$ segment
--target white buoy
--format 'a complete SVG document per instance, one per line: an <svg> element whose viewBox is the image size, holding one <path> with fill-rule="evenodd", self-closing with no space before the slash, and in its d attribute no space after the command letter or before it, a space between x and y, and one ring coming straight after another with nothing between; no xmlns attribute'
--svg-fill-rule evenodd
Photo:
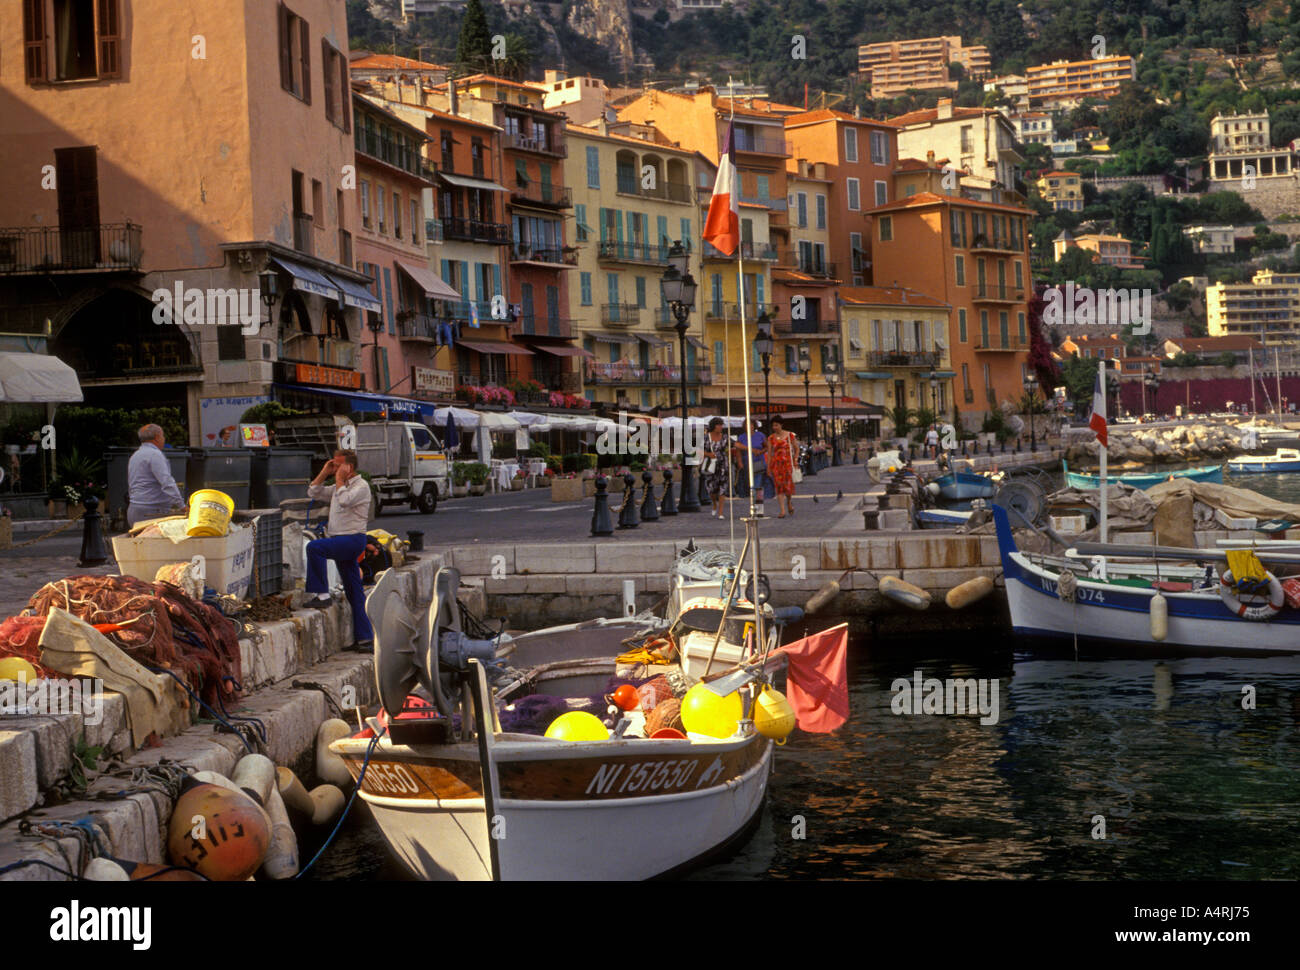
<svg viewBox="0 0 1300 970"><path fill-rule="evenodd" d="M311 821L314 825L321 826L332 823L344 809L345 797L341 789L331 784L324 784L313 789L308 793L314 807Z"/></svg>
<svg viewBox="0 0 1300 970"><path fill-rule="evenodd" d="M100 857L92 860L87 866L83 874L83 879L90 881L130 881L128 874L119 864L110 859Z"/></svg>
<svg viewBox="0 0 1300 970"><path fill-rule="evenodd" d="M979 576L951 588L945 597L945 602L948 607L955 610L963 609L986 596L994 590L995 585L993 578L986 576Z"/></svg>
<svg viewBox="0 0 1300 970"><path fill-rule="evenodd" d="M252 795L264 807L269 808L269 798L276 785L276 767L270 759L260 754L248 754L239 761L232 774L231 779L235 785Z"/></svg>
<svg viewBox="0 0 1300 970"><path fill-rule="evenodd" d="M1158 592L1151 598L1150 609L1150 627L1152 639L1158 642L1166 639L1168 631L1168 608L1166 598Z"/></svg>
<svg viewBox="0 0 1300 970"><path fill-rule="evenodd" d="M277 788L285 806L289 810L308 818L313 814L315 807L307 791L291 769L280 765L277 769Z"/></svg>
<svg viewBox="0 0 1300 970"><path fill-rule="evenodd" d="M899 578L890 576L880 578L879 589L882 595L892 600L915 610L924 610L928 608L931 602L931 597L929 592Z"/></svg>
<svg viewBox="0 0 1300 970"><path fill-rule="evenodd" d="M344 721L337 718L324 721L318 730L316 746L316 774L320 780L343 788L351 785L353 780L342 758L329 750L329 746L335 741L348 736L352 733L352 728Z"/></svg>
<svg viewBox="0 0 1300 970"><path fill-rule="evenodd" d="M927 492L933 496L939 496L942 490L940 485L936 482L931 482L926 485Z"/></svg>
<svg viewBox="0 0 1300 970"><path fill-rule="evenodd" d="M289 879L296 875L299 869L298 847L295 834L290 824L285 806L277 788L273 787L269 795L268 810L272 823L270 845L263 863L263 869L270 878L276 880Z"/></svg>

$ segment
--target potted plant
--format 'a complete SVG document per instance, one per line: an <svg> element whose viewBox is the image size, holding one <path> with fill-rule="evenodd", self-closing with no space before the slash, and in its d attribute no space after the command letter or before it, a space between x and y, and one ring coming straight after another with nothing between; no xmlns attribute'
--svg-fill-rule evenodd
<svg viewBox="0 0 1300 970"><path fill-rule="evenodd" d="M515 474L511 481L510 486L512 491L521 491L525 486L525 482L527 475L526 471L519 469Z"/></svg>
<svg viewBox="0 0 1300 970"><path fill-rule="evenodd" d="M464 462L454 462L452 466L452 493L453 497L464 497L468 495L468 463Z"/></svg>
<svg viewBox="0 0 1300 970"><path fill-rule="evenodd" d="M481 462L467 463L467 477L469 489L469 494L477 496L485 494L489 472L489 466Z"/></svg>
<svg viewBox="0 0 1300 970"><path fill-rule="evenodd" d="M580 501L584 496L583 482L575 473L557 475L551 476L551 498L553 502Z"/></svg>

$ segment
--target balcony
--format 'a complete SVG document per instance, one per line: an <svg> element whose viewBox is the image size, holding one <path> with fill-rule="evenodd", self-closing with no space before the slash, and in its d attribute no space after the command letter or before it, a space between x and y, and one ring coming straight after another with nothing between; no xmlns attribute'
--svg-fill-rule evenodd
<svg viewBox="0 0 1300 970"><path fill-rule="evenodd" d="M570 188L554 185L549 183L529 181L521 185L517 182L510 192L512 201L524 204L555 209L572 208L572 193Z"/></svg>
<svg viewBox="0 0 1300 970"><path fill-rule="evenodd" d="M655 330L676 332L677 328L677 322L670 308L661 306L653 309L653 319ZM689 327L689 315L686 321Z"/></svg>
<svg viewBox="0 0 1300 970"><path fill-rule="evenodd" d="M558 248L534 247L526 243L512 243L510 251L510 262L559 267L577 265L577 252Z"/></svg>
<svg viewBox="0 0 1300 970"><path fill-rule="evenodd" d="M835 335L839 333L839 326L837 321L833 319L810 319L798 320L780 319L773 321L772 330L773 336L779 338L783 337L822 336Z"/></svg>
<svg viewBox="0 0 1300 970"><path fill-rule="evenodd" d="M1029 343L1027 339L1022 338L1016 333L1000 334L996 333L988 335L981 334L976 337L975 351L1001 352L1019 352L1028 350Z"/></svg>
<svg viewBox="0 0 1300 970"><path fill-rule="evenodd" d="M990 302L1023 303L1025 298L1025 293L1023 289L1002 285L978 284L972 299L978 302Z"/></svg>
<svg viewBox="0 0 1300 970"><path fill-rule="evenodd" d="M785 213L788 209L788 202L786 199L758 196L749 196L742 193L739 200L741 203L762 206L773 212L780 212Z"/></svg>
<svg viewBox="0 0 1300 970"><path fill-rule="evenodd" d="M874 367L902 367L933 368L942 365L942 355L936 351L918 351L914 350L894 351L870 351L866 353L867 365Z"/></svg>
<svg viewBox="0 0 1300 970"><path fill-rule="evenodd" d="M543 336L564 339L572 339L574 335L572 328L572 320L558 317L550 318L539 318L534 315L525 313L512 330L514 336Z"/></svg>
<svg viewBox="0 0 1300 970"><path fill-rule="evenodd" d="M396 325L398 339L418 342L435 343L438 339L438 326L451 321L421 313L404 312L398 314Z"/></svg>
<svg viewBox="0 0 1300 970"><path fill-rule="evenodd" d="M803 274L819 278L830 279L838 279L836 263L828 262L815 256L809 257L796 250L784 250L780 255L778 263L783 266L788 266Z"/></svg>
<svg viewBox="0 0 1300 970"><path fill-rule="evenodd" d="M719 303L707 302L705 306L705 317L710 320L727 321L738 321L740 317L740 306L736 303ZM766 309L766 305L758 307L752 304L745 306L745 320L751 324L757 320L758 315Z"/></svg>
<svg viewBox="0 0 1300 970"><path fill-rule="evenodd" d="M641 309L634 304L618 303L607 303L601 305L601 321L603 325L621 328L639 326L641 321Z"/></svg>
<svg viewBox="0 0 1300 970"><path fill-rule="evenodd" d="M72 229L48 228L0 228L0 275L120 271L140 271L142 255L142 226L126 223Z"/></svg>
<svg viewBox="0 0 1300 970"><path fill-rule="evenodd" d="M442 220L444 239L494 244L498 245L508 243L510 238L510 227L504 224L465 219L457 217L447 217Z"/></svg>
<svg viewBox="0 0 1300 970"><path fill-rule="evenodd" d="M304 213L293 213L293 247L296 251L308 255L314 255L313 222L312 216Z"/></svg>
<svg viewBox="0 0 1300 970"><path fill-rule="evenodd" d="M752 134L739 130L735 130L735 145L736 151L749 153L780 156L788 156L792 154L790 143L782 136L761 134Z"/></svg>
<svg viewBox="0 0 1300 970"><path fill-rule="evenodd" d="M779 258L777 248L769 244L742 241L739 248L740 254L744 259L754 261L777 262ZM709 243L704 242L702 253L704 259L733 260L737 258L736 254L726 255Z"/></svg>
<svg viewBox="0 0 1300 970"><path fill-rule="evenodd" d="M634 196L665 201L690 204L693 200L692 187L686 183L657 181L653 187L647 188L643 186L638 178L625 172L619 172L617 179L616 190L618 194Z"/></svg>
<svg viewBox="0 0 1300 970"><path fill-rule="evenodd" d="M452 320L469 321L471 317L471 307L477 308L478 321L483 322L505 324L506 320L494 320L492 313L492 305L490 301L442 301L443 310Z"/></svg>
<svg viewBox="0 0 1300 970"><path fill-rule="evenodd" d="M350 268L354 266L353 257L353 245L351 233L342 229L338 230L339 241L339 264Z"/></svg>
<svg viewBox="0 0 1300 970"><path fill-rule="evenodd" d="M679 386L682 379L682 369L679 365L657 364L642 366L624 362L600 363L588 361L585 368L586 383L595 385L610 384L631 384L661 386ZM712 383L711 367L689 366L685 369L687 384L707 385Z"/></svg>
<svg viewBox="0 0 1300 970"><path fill-rule="evenodd" d="M564 158L568 156L566 144L556 145L544 136L526 136L520 133L507 131L503 135L503 144L505 148Z"/></svg>
<svg viewBox="0 0 1300 970"><path fill-rule="evenodd" d="M441 219L425 219L425 243L440 243L444 241L443 224Z"/></svg>
<svg viewBox="0 0 1300 970"><path fill-rule="evenodd" d="M659 245L631 242L599 242L597 256L599 261L629 263L662 266L667 266L668 248Z"/></svg>
<svg viewBox="0 0 1300 970"><path fill-rule="evenodd" d="M998 236L991 237L981 232L972 239L970 247L971 251L976 252L982 251L1014 253L1020 252L1019 247L1015 246L1009 238Z"/></svg>

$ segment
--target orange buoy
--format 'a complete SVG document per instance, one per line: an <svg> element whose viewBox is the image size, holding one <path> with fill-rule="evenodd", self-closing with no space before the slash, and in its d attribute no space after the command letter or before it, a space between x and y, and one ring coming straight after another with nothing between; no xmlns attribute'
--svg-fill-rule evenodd
<svg viewBox="0 0 1300 970"><path fill-rule="evenodd" d="M625 712L635 710L640 704L640 697L636 688L628 684L622 684L612 694L613 703Z"/></svg>
<svg viewBox="0 0 1300 970"><path fill-rule="evenodd" d="M261 866L270 846L271 830L264 811L250 796L208 783L194 783L186 787L177 802L169 824L168 855L173 864L188 867L214 881L242 881L253 875Z"/></svg>

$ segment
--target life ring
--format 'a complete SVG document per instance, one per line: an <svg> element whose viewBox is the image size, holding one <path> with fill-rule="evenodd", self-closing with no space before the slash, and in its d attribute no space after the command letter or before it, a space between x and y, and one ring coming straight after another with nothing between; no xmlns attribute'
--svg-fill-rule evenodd
<svg viewBox="0 0 1300 970"><path fill-rule="evenodd" d="M1226 607L1239 617L1251 620L1263 620L1270 619L1280 611L1285 601L1285 594L1280 582L1272 573L1266 573L1269 586L1269 594L1267 602L1248 605L1242 602L1235 589L1235 584L1230 570L1226 570L1221 577L1220 586L1221 598Z"/></svg>

